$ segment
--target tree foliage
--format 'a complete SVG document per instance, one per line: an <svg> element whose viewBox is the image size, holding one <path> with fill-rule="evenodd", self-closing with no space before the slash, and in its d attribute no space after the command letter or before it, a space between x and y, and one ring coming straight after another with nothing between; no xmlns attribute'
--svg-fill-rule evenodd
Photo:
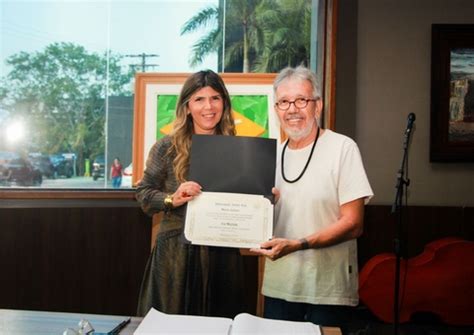
<svg viewBox="0 0 474 335"><path fill-rule="evenodd" d="M310 1L294 0L280 0L275 3L274 8L262 13L261 20L265 22L264 48L255 61L253 69L257 72L277 72L282 68L288 66L296 66L301 64L308 65L310 60L311 9Z"/></svg>
<svg viewBox="0 0 474 335"><path fill-rule="evenodd" d="M245 72L276 72L286 66L292 66L309 63L310 49L311 0L227 0L225 8L214 6L208 7L199 12L187 21L182 28L181 35L205 29L208 31L193 46L190 61L191 67L201 64L204 58L210 54L221 51L223 39L225 35L225 55L223 61L227 69Z"/></svg>
<svg viewBox="0 0 474 335"><path fill-rule="evenodd" d="M8 111L10 118L21 118L29 123L29 142L28 151L50 154L64 152L72 152L78 156L79 167L83 167L82 160L104 152L105 144L104 130L105 126L105 100L107 96L131 94L126 89L132 77L132 73L123 73L119 64L120 57L112 55L102 55L88 52L81 46L70 43L53 43L41 51L31 53L21 52L8 58L6 62L12 69L0 83L1 100L1 108Z"/></svg>
<svg viewBox="0 0 474 335"><path fill-rule="evenodd" d="M212 27L210 31L202 37L193 45L192 50L193 50L189 61L190 66L194 67L202 63L205 57L211 54L219 51L222 41L223 32L219 23L222 19L222 14L220 10L217 6L210 6L200 11L185 23L181 30L181 35L194 32L201 29Z"/></svg>

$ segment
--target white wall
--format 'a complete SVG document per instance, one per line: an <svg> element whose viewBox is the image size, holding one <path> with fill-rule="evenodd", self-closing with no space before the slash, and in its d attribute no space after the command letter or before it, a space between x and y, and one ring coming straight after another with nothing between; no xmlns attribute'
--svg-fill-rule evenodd
<svg viewBox="0 0 474 335"><path fill-rule="evenodd" d="M416 129L414 133L409 155L409 175L411 182L409 189L409 205L474 206L474 164L444 163L429 163L431 40L431 23L474 23L474 0L359 0L356 10L357 24L355 35L357 39L357 50L353 51L356 70L355 101L355 139L359 144L369 178L376 194L371 204L390 204L394 201L396 176L401 161L403 137L409 112L416 113ZM338 119L344 118L344 112L350 120L351 112L347 106L342 105ZM350 51L339 45L338 55ZM344 22L340 21L342 37L344 35ZM347 1L351 4L352 0L341 0L340 7ZM338 81L344 80L344 75L338 74ZM345 98L338 95L338 101Z"/></svg>

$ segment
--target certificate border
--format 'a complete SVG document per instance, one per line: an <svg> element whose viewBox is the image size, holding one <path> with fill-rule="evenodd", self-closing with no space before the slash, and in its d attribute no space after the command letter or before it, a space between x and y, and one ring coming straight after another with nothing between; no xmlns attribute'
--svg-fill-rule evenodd
<svg viewBox="0 0 474 335"><path fill-rule="evenodd" d="M210 192L203 192L199 197L207 196L207 201L229 201L233 203L238 202L242 203L242 199L246 197L250 199L251 197L254 204L258 202L262 206L261 213L261 239L226 238L209 236L202 233L202 229L199 229L202 224L206 225L210 221L202 222L198 221L196 209L194 207L191 215L189 212L194 201L201 200L197 198L191 201L188 205L185 224L185 237L193 244L213 246L231 247L236 248L259 248L260 244L271 238L271 234L273 223L273 206L269 200L263 196L234 193Z"/></svg>

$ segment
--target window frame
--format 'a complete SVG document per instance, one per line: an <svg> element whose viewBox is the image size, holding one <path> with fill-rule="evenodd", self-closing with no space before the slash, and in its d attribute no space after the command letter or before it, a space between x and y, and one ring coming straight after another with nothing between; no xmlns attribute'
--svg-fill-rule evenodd
<svg viewBox="0 0 474 335"><path fill-rule="evenodd" d="M70 189L63 190L53 189L24 189L14 188L10 189L6 188L4 189L0 189L0 200L22 200L26 199L63 200L71 199L92 200L102 199L125 200L135 200L135 190L133 189L116 190L106 189L76 189L78 190Z"/></svg>

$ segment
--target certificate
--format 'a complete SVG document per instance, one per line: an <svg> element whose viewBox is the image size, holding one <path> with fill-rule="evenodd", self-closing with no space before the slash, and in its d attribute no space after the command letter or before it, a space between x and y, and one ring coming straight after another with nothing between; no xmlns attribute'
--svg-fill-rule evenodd
<svg viewBox="0 0 474 335"><path fill-rule="evenodd" d="M269 240L272 236L273 226L273 206L270 201L274 197L271 192L275 179L276 147L276 140L253 137L213 135L198 135L194 134L192 140L189 179L198 183L202 186L202 193L187 204L184 237L193 244L228 247L245 248L258 248L262 242Z"/></svg>
<svg viewBox="0 0 474 335"><path fill-rule="evenodd" d="M209 192L204 192L188 203L187 210L184 233L187 240L193 244L242 248L258 248L262 242L269 240L272 236L273 218L273 206L268 199L260 195L231 193Z"/></svg>

